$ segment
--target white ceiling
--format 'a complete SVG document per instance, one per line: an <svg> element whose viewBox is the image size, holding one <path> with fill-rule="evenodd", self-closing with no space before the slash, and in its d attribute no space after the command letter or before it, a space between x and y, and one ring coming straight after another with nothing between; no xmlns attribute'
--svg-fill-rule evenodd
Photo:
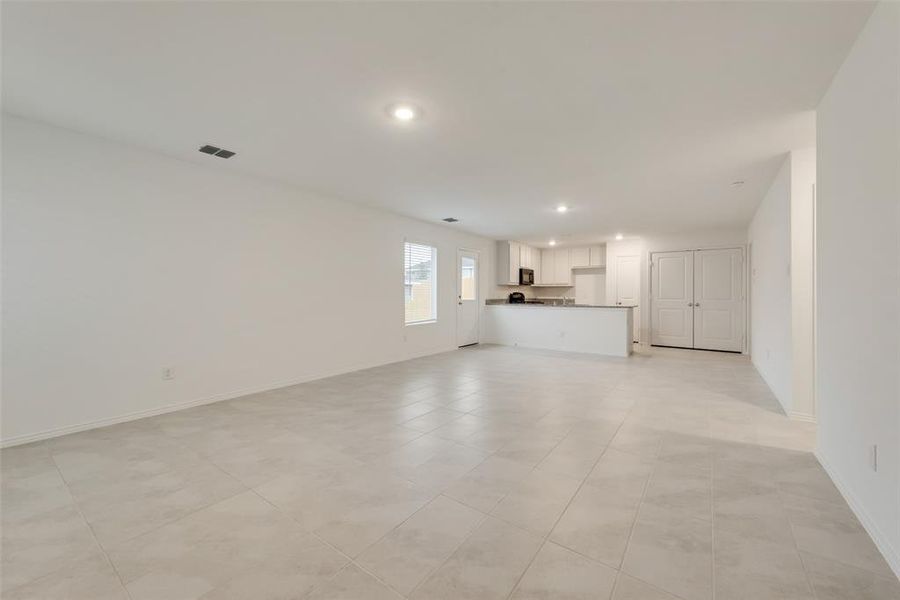
<svg viewBox="0 0 900 600"><path fill-rule="evenodd" d="M3 100L7 111L159 150L198 163L275 178L317 192L372 205L433 222L450 215L461 219L455 227L486 235L542 243L551 237L569 241L601 240L616 232L642 234L746 225L787 150L814 144L814 109L873 6L863 2L670 3L321 3L199 2L81 3L3 2ZM413 101L426 112L422 121L401 127L385 118L385 106L399 100ZM227 161L196 152L206 142L239 152ZM573 209L563 216L553 210L562 201Z"/></svg>

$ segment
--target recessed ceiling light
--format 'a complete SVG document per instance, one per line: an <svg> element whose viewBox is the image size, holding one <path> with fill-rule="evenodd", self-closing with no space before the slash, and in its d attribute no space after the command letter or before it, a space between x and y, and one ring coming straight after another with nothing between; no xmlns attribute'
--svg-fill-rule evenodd
<svg viewBox="0 0 900 600"><path fill-rule="evenodd" d="M731 185L735 187L738 187L744 185L745 182L742 180L737 180L731 183Z"/></svg>
<svg viewBox="0 0 900 600"><path fill-rule="evenodd" d="M550 246L554 246L556 245L556 241L554 240L550 240L549 243Z"/></svg>
<svg viewBox="0 0 900 600"><path fill-rule="evenodd" d="M558 207L557 205L556 211L559 213L563 213L567 212L568 208L567 206L563 205L559 205Z"/></svg>
<svg viewBox="0 0 900 600"><path fill-rule="evenodd" d="M616 233L615 238L617 241L623 240L624 237L623 234L617 234Z"/></svg>
<svg viewBox="0 0 900 600"><path fill-rule="evenodd" d="M401 122L409 122L417 119L420 115L420 111L414 106L410 104L396 104L389 107L388 110L389 115L395 120Z"/></svg>

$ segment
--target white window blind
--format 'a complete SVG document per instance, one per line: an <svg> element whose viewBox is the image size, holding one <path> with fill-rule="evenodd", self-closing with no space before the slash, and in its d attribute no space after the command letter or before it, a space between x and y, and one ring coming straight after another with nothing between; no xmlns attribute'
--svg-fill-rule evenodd
<svg viewBox="0 0 900 600"><path fill-rule="evenodd" d="M432 321L436 320L436 302L437 294L436 271L436 248L427 245L405 242L404 247L404 276L405 298L405 324L412 324Z"/></svg>

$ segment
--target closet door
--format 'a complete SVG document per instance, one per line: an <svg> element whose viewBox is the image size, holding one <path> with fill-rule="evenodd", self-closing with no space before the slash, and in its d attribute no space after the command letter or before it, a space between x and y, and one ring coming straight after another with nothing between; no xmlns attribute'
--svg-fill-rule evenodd
<svg viewBox="0 0 900 600"><path fill-rule="evenodd" d="M744 325L743 312L743 253L741 249L724 249L720 250L699 250L694 252L694 312L693 325L694 347L698 349L720 350L741 352L743 348Z"/></svg>
<svg viewBox="0 0 900 600"><path fill-rule="evenodd" d="M651 341L652 345L692 348L694 344L694 299L694 260L692 251L653 253L651 263Z"/></svg>

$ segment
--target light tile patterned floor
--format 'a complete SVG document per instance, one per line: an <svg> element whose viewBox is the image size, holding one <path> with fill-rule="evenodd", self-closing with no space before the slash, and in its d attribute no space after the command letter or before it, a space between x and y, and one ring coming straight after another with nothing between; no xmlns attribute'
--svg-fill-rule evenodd
<svg viewBox="0 0 900 600"><path fill-rule="evenodd" d="M214 599L411 599L836 600L900 598L900 585L810 451L814 436L813 426L788 420L744 356L658 349L622 360L494 347L479 347L415 360L2 451L2 594L7 599L163 600Z"/></svg>

